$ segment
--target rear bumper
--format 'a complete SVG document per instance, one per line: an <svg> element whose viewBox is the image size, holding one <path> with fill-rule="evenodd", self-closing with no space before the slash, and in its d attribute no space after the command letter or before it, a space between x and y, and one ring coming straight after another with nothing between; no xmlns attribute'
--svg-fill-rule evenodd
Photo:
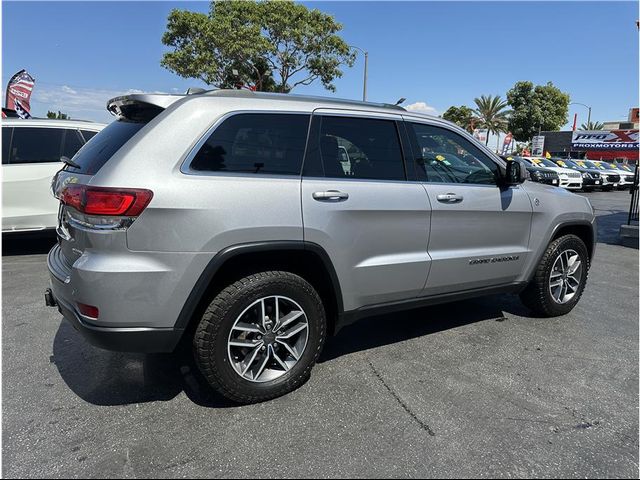
<svg viewBox="0 0 640 480"><path fill-rule="evenodd" d="M77 310L75 301L78 285L72 285L70 272L62 264L59 248L56 244L47 257L51 288L45 292L45 301L48 306L56 306L65 319L93 345L108 350L131 352L150 353L172 352L180 341L184 330L179 328L168 328L96 325L90 317L85 317ZM121 298L114 303L121 305L127 305ZM123 315L129 312L122 310Z"/></svg>
<svg viewBox="0 0 640 480"><path fill-rule="evenodd" d="M53 295L59 311L68 322L91 344L100 348L113 351L147 353L168 353L174 351L182 336L184 330L170 329L132 328L113 328L97 327L89 324L84 321L74 307L57 298Z"/></svg>

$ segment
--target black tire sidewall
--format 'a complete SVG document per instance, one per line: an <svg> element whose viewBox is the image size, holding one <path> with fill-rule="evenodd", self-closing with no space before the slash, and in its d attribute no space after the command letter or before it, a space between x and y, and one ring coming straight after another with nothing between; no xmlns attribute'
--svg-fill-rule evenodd
<svg viewBox="0 0 640 480"><path fill-rule="evenodd" d="M560 315L568 313L573 309L580 299L586 285L587 276L589 268L589 257L587 249L583 241L575 235L566 235L550 246L550 253L543 267L542 283L538 288L543 289L542 294L547 309L554 315ZM573 250L577 252L583 265L583 270L578 290L572 299L566 303L562 304L556 302L551 293L549 287L550 278L553 267L560 254L567 250Z"/></svg>
<svg viewBox="0 0 640 480"><path fill-rule="evenodd" d="M317 359L323 346L326 334L326 320L323 306L318 295L308 282L296 275L286 272L266 272L250 276L235 283L222 293L232 292L222 305L218 305L206 313L210 318L202 321L198 329L204 329L203 333L211 338L207 349L202 349L196 345L196 359L204 375L214 387L221 387L221 393L236 400L258 401L279 396L296 388L308 378L311 368ZM230 363L227 344L232 327L240 314L258 299L273 295L288 297L300 305L306 314L308 323L308 337L305 351L297 363L288 372L276 379L262 383L252 382L241 377Z"/></svg>

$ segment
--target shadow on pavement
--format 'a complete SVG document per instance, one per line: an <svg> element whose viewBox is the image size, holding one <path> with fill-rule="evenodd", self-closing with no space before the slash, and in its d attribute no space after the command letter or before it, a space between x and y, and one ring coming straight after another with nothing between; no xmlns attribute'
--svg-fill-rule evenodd
<svg viewBox="0 0 640 480"><path fill-rule="evenodd" d="M51 248L56 244L56 234L54 230L37 232L27 233L3 233L2 238L2 256L9 256L41 254L47 254Z"/></svg>
<svg viewBox="0 0 640 480"><path fill-rule="evenodd" d="M620 227L627 224L628 216L628 211L611 210L609 214L598 215L597 218L598 238L598 242L615 245L621 245L622 241L620 235Z"/></svg>
<svg viewBox="0 0 640 480"><path fill-rule="evenodd" d="M521 304L516 296L508 295L496 295L485 297L411 310L385 315L366 318L340 331L337 336L328 339L319 362L326 362L341 356L411 339L470 324L488 320L504 321L504 312L531 317L532 313Z"/></svg>
<svg viewBox="0 0 640 480"><path fill-rule="evenodd" d="M54 339L52 363L54 362L62 378L71 390L85 401L95 405L108 406L171 400L183 391L195 403L202 406L220 408L236 406L210 389L198 371L191 354L184 346L173 354L143 354L112 352L93 347L66 321L62 321Z"/></svg>
<svg viewBox="0 0 640 480"><path fill-rule="evenodd" d="M138 354L111 352L93 347L66 321L62 321L54 340L52 361L56 364L61 377L72 391L85 401L95 405L107 406L170 400L184 391L189 399L200 406L215 408L229 408L237 405L221 397L209 387L195 365L187 342L174 354ZM506 295L471 300L364 319L353 325L345 328L335 337L328 339L319 362L327 362L344 355L410 339L477 322L489 320L503 321L505 310L520 315L527 315L528 311L513 297Z"/></svg>

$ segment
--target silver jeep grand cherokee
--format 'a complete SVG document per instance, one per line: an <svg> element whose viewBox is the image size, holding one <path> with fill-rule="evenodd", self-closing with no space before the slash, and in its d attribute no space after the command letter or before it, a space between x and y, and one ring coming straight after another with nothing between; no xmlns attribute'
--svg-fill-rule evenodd
<svg viewBox="0 0 640 480"><path fill-rule="evenodd" d="M519 292L525 305L541 316L565 315L576 305L584 289L596 239L593 209L586 199L556 187L525 181L526 171L516 162L504 162L454 124L389 105L241 91L218 90L185 95L130 95L111 99L107 108L117 119L92 139L54 179L53 191L60 200L58 243L47 256L52 284L44 296L93 344L107 349L144 352L170 352L183 340L191 343L197 363L210 385L227 397L241 403L262 401L287 393L306 381L328 335L361 317L499 292Z"/></svg>

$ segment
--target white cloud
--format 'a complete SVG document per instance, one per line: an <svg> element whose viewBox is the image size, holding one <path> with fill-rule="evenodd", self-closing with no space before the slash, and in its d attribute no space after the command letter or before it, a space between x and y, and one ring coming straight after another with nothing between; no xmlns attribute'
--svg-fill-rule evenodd
<svg viewBox="0 0 640 480"><path fill-rule="evenodd" d="M66 85L40 85L36 83L31 100L32 114L39 117L45 117L47 110L60 111L69 115L73 119L109 122L115 118L107 112L106 105L108 100L117 96L129 94L144 93L144 90L136 89L110 90L109 89L73 88ZM152 92L156 94L165 92Z"/></svg>
<svg viewBox="0 0 640 480"><path fill-rule="evenodd" d="M418 113L422 113L432 115L438 115L438 111L433 107L428 105L424 102L415 102L415 103L405 106L405 110L412 111Z"/></svg>

